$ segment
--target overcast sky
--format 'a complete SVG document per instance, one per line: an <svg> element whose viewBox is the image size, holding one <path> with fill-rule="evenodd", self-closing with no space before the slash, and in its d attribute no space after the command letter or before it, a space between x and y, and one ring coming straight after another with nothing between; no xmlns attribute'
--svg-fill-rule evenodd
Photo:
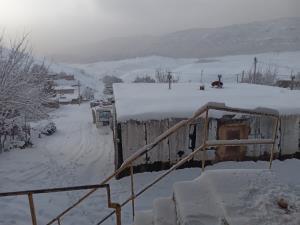
<svg viewBox="0 0 300 225"><path fill-rule="evenodd" d="M154 35L185 29L197 27L214 27L284 17L292 17L300 15L300 0L0 0L0 29L4 29L7 37L14 38L24 33L30 33L30 38L34 51L40 54L51 54L62 51L76 45L79 46L87 44L96 43L100 40L112 37L139 35L149 34Z"/></svg>

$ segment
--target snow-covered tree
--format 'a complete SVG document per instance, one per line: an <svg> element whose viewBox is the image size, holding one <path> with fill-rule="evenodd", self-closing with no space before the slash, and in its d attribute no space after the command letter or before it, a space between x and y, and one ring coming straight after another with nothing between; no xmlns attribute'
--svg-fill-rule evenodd
<svg viewBox="0 0 300 225"><path fill-rule="evenodd" d="M43 64L39 66L35 63L26 43L26 36L19 41L12 43L10 48L5 48L1 37L0 42L0 143L0 152L2 151L8 136L12 136L12 131L15 131L17 126L21 131L24 126L24 121L28 118L37 118L45 115L44 108L42 103L46 101L48 94L45 90L46 80L45 68Z"/></svg>
<svg viewBox="0 0 300 225"><path fill-rule="evenodd" d="M93 89L89 87L85 87L82 92L82 98L85 100L93 100L94 98L95 89L94 91Z"/></svg>

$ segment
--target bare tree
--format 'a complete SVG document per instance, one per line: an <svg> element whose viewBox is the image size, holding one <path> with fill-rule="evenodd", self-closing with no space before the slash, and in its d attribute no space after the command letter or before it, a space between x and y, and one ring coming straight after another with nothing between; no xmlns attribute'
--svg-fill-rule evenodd
<svg viewBox="0 0 300 225"><path fill-rule="evenodd" d="M254 73L252 70L249 70L246 77L244 77L242 82L247 83L253 83L258 84L269 85L271 86L275 84L277 78L278 72L278 68L269 66L270 67L268 67L264 69L262 68L258 68L255 74Z"/></svg>
<svg viewBox="0 0 300 225"><path fill-rule="evenodd" d="M159 83L167 83L169 82L168 75L170 71L171 70L159 68L157 70L156 68L155 75L156 81ZM179 81L179 76L176 77L172 76L172 83L178 83Z"/></svg>
<svg viewBox="0 0 300 225"><path fill-rule="evenodd" d="M26 119L31 118L37 118L45 115L42 104L48 98L48 94L45 90L46 79L45 72L45 67L34 64L34 61L30 51L29 52L26 42L27 38L25 35L20 41L12 43L10 48L5 48L3 45L3 38L0 38L0 152L2 151L8 136L12 136L12 132L16 130L16 126L20 128L26 130ZM24 124L19 124L21 120Z"/></svg>

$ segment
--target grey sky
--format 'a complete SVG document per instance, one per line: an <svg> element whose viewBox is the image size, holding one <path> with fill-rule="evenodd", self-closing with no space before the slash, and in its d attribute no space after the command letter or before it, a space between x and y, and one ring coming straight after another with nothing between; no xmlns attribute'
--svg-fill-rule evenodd
<svg viewBox="0 0 300 225"><path fill-rule="evenodd" d="M300 16L300 0L0 0L0 26L11 39L25 32L29 32L34 51L43 54L51 54L66 51L74 46L81 46L87 44L96 43L100 40L112 37L139 35L147 34L154 35L179 30L197 27L213 27L284 17Z"/></svg>

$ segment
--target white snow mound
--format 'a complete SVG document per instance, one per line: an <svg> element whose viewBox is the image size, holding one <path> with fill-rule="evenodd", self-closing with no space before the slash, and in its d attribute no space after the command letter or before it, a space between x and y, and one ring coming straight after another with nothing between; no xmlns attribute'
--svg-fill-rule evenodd
<svg viewBox="0 0 300 225"><path fill-rule="evenodd" d="M293 190L286 185L279 183L273 173L268 170L229 170L213 170L204 172L200 177L193 181L174 183L174 197L176 201L176 206L178 218L181 225L217 225L227 224L234 225L258 224L263 225L271 224L276 225L283 224L296 225L300 224L300 198L299 191ZM288 204L287 209L279 208L278 201L283 198Z"/></svg>

